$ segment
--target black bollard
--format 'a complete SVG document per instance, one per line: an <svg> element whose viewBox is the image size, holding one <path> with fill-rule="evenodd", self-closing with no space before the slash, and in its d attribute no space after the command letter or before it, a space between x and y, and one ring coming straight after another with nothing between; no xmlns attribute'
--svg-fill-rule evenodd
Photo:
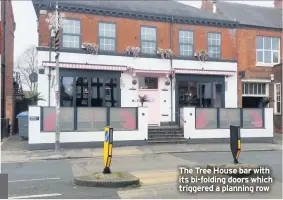
<svg viewBox="0 0 283 200"><path fill-rule="evenodd" d="M233 162L234 164L238 164L239 163L238 160L240 154L241 148L241 143L240 130L240 126L235 126L231 125L230 128L230 146L232 154L234 160Z"/></svg>

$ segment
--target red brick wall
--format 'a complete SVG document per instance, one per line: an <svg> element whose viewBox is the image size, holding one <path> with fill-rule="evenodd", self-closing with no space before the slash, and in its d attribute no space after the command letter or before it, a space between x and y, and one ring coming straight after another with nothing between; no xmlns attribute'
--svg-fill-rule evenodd
<svg viewBox="0 0 283 200"><path fill-rule="evenodd" d="M99 16L86 14L72 13L65 13L66 17L81 19L82 33L82 42L97 43L97 34L98 22L102 21L109 22L115 22L117 25L117 52L124 53L127 46L140 46L140 26L143 25L157 26L157 31L158 47L163 48L170 48L170 23L139 20ZM214 32L219 31L222 35L222 58L227 59L236 59L235 41L233 41L232 36L229 29L225 28L207 27L203 26L187 25L183 25L173 24L173 50L176 56L179 54L179 46L178 29L185 29L194 30L195 38L195 50L207 49L207 32L213 31ZM42 14L39 18L39 36L40 46L48 46L48 26L45 20L48 15Z"/></svg>
<svg viewBox="0 0 283 200"><path fill-rule="evenodd" d="M282 65L278 65L274 67L273 68L272 72L274 75L274 82L271 84L270 85L270 96L274 101L274 85L273 83L281 83L281 88L282 86L283 88L282 79ZM280 133L282 133L282 126L283 128L282 119L282 110L283 102L281 97L281 115L274 115L274 131ZM270 105L270 107L274 108L274 104L273 101ZM281 89L281 94L283 94L282 92L282 87Z"/></svg>
<svg viewBox="0 0 283 200"><path fill-rule="evenodd" d="M13 75L14 55L14 34L15 26L13 12L11 0L8 0L0 2L3 3L1 7L2 11L3 11L4 4L6 4L6 26L5 37L6 35L5 42L6 40L5 47L5 62L6 66L5 71L5 87L6 107L6 117L12 120L14 115L13 110L14 106L13 95Z"/></svg>
<svg viewBox="0 0 283 200"><path fill-rule="evenodd" d="M271 31L255 29L238 29L237 32L237 43L238 65L238 71L246 71L245 77L248 78L270 78L271 70L272 72L272 67L268 67L256 66L256 36L260 35L261 36L268 36L277 37L281 38L281 42L282 40L282 33L280 32ZM240 77L238 79L238 95L241 96L242 94L242 85ZM281 51L281 56L280 61L282 58L283 53L282 49L282 41L280 47ZM242 106L242 98L239 98L239 106Z"/></svg>

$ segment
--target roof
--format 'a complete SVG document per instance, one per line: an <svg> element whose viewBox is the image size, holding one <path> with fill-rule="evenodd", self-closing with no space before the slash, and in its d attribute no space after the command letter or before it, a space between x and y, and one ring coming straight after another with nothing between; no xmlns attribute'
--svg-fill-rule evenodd
<svg viewBox="0 0 283 200"><path fill-rule="evenodd" d="M247 25L260 27L264 27L280 29L282 28L282 9L278 8L268 7L255 6L237 3L235 3L225 2L220 0L216 2L216 6L217 10L225 16L232 20L236 20L242 25Z"/></svg>
<svg viewBox="0 0 283 200"><path fill-rule="evenodd" d="M74 12L85 9L90 10L94 9L99 10L104 10L120 12L129 13L134 13L142 15L153 15L161 17L179 18L194 19L200 19L208 21L218 21L236 24L235 20L230 20L229 17L213 13L183 4L173 0L161 1L153 1L149 0L137 1L116 1L118 0L110 1L106 0L102 1L73 1L59 0L59 8L69 7L73 7ZM39 6L49 5L50 3L55 4L55 0L32 0L35 8Z"/></svg>

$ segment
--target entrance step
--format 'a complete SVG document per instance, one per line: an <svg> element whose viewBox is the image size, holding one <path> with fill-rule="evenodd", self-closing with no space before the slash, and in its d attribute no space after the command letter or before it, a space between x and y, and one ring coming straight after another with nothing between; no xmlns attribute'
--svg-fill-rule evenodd
<svg viewBox="0 0 283 200"><path fill-rule="evenodd" d="M149 127L148 130L148 142L153 143L182 143L187 141L184 138L184 136L183 129L176 125L172 126L172 125L170 126L163 126L152 128L154 127Z"/></svg>
<svg viewBox="0 0 283 200"><path fill-rule="evenodd" d="M162 122L161 121L160 126L164 127L162 126L174 126L174 125L178 126L177 122Z"/></svg>
<svg viewBox="0 0 283 200"><path fill-rule="evenodd" d="M181 139L172 139L168 140L170 139L162 140L148 140L148 143L151 144L166 144L170 143L179 144L187 143L187 140L183 138Z"/></svg>

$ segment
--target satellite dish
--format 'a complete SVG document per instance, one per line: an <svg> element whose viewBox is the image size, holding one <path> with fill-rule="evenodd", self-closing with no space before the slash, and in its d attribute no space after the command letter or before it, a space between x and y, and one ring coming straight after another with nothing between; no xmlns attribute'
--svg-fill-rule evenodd
<svg viewBox="0 0 283 200"><path fill-rule="evenodd" d="M32 72L29 76L29 80L33 83L38 81L38 74L36 72Z"/></svg>

